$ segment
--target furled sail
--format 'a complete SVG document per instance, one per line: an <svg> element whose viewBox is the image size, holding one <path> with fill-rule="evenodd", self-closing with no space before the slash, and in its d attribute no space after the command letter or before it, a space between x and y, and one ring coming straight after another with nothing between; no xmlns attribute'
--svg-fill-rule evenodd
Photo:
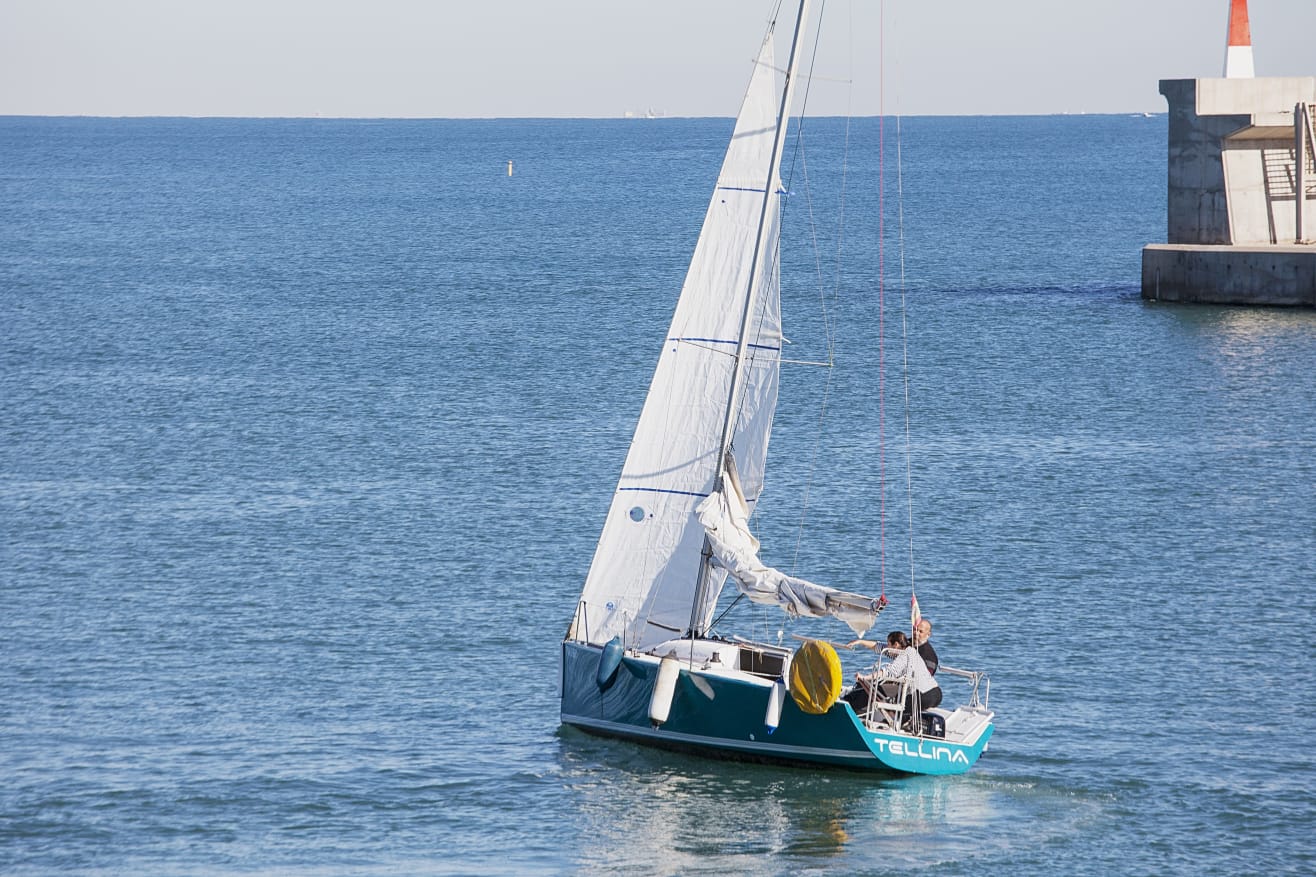
<svg viewBox="0 0 1316 877"><path fill-rule="evenodd" d="M772 161L779 98L770 32L759 53L675 311L573 621L574 637L601 645L620 633L628 646L641 647L667 640L707 621L725 578L725 570L714 569L701 606L695 606L706 535L694 508L713 491L717 479L723 426L747 295L753 295L739 414L732 437L745 501L752 505L759 496L777 395L781 334L777 256L780 208L780 179ZM765 232L753 290L749 288L760 218L767 198Z"/></svg>
<svg viewBox="0 0 1316 877"><path fill-rule="evenodd" d="M858 636L862 636L872 625L884 605L884 600L841 591L789 575L762 563L758 556L759 542L749 529L749 510L733 465L725 470L722 489L711 494L698 505L697 513L712 549L714 562L727 571L739 590L753 602L780 606L793 616L821 617L832 616L844 621Z"/></svg>

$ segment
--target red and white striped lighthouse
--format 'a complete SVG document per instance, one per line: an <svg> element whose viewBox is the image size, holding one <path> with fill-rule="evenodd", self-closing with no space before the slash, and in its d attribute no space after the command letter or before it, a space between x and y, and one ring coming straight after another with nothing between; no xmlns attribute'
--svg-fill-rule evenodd
<svg viewBox="0 0 1316 877"><path fill-rule="evenodd" d="M1251 78L1255 76L1247 4L1247 0L1231 0L1224 73L1225 78Z"/></svg>

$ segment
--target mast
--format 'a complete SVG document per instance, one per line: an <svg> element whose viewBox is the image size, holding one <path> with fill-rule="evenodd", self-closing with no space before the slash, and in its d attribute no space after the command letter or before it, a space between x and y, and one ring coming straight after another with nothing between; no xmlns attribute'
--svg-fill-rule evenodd
<svg viewBox="0 0 1316 877"><path fill-rule="evenodd" d="M741 383L750 324L755 298L754 292L760 276L760 262L766 231L766 222L771 198L775 196L774 183L779 171L779 162L783 150L798 61L798 49L808 11L809 0L801 0L792 40L777 123L776 133L764 187L763 200L758 222L744 308L741 318L738 342L719 450L714 488L721 489L723 463L730 449L741 392Z"/></svg>
<svg viewBox="0 0 1316 877"><path fill-rule="evenodd" d="M793 33L771 155L768 165L754 243L744 308L741 315L736 351L718 453L715 462L716 468L713 488L715 492L723 488L725 464L730 453L740 400L742 379L753 311L756 301L755 290L761 274L761 258L767 232L767 219L772 198L776 197L775 186L785 139L799 58L799 50L810 0L801 0ZM711 574L711 548L706 538L698 582L691 609L691 634L698 637L704 633L702 620L695 617L704 603Z"/></svg>

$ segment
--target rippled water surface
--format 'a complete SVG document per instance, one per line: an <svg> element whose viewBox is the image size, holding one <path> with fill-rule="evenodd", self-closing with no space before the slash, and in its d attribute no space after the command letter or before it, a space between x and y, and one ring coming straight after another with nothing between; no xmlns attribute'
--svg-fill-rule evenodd
<svg viewBox="0 0 1316 877"><path fill-rule="evenodd" d="M826 359L824 304L837 346L835 369L788 365L759 526L767 560L839 587L880 589L904 605L911 572L946 663L990 670L998 736L973 772L957 779L893 778L710 762L559 729L557 657L730 130L730 120L409 122L0 119L0 872L11 874L993 873L1304 874L1316 871L1312 702L1316 701L1316 315L1312 311L1171 307L1138 299L1139 247L1164 237L1164 117L910 118L901 123L911 444L906 492L897 216L888 211L887 282L878 289L876 120L853 123L841 275L834 275L837 152L825 146L840 120L816 123L790 185L784 298L793 359ZM844 628L736 610L728 632L846 636ZM820 264L802 246L818 235Z"/></svg>

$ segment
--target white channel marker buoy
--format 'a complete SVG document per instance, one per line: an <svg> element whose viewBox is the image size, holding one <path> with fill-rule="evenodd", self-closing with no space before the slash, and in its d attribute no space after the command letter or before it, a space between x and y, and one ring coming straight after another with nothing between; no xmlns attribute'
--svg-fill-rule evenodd
<svg viewBox="0 0 1316 877"><path fill-rule="evenodd" d="M513 161L508 159L507 166L507 176L510 177L513 175Z"/></svg>
<svg viewBox="0 0 1316 877"><path fill-rule="evenodd" d="M1255 77L1253 54L1247 5L1247 0L1231 0L1224 73L1225 78L1251 78Z"/></svg>

